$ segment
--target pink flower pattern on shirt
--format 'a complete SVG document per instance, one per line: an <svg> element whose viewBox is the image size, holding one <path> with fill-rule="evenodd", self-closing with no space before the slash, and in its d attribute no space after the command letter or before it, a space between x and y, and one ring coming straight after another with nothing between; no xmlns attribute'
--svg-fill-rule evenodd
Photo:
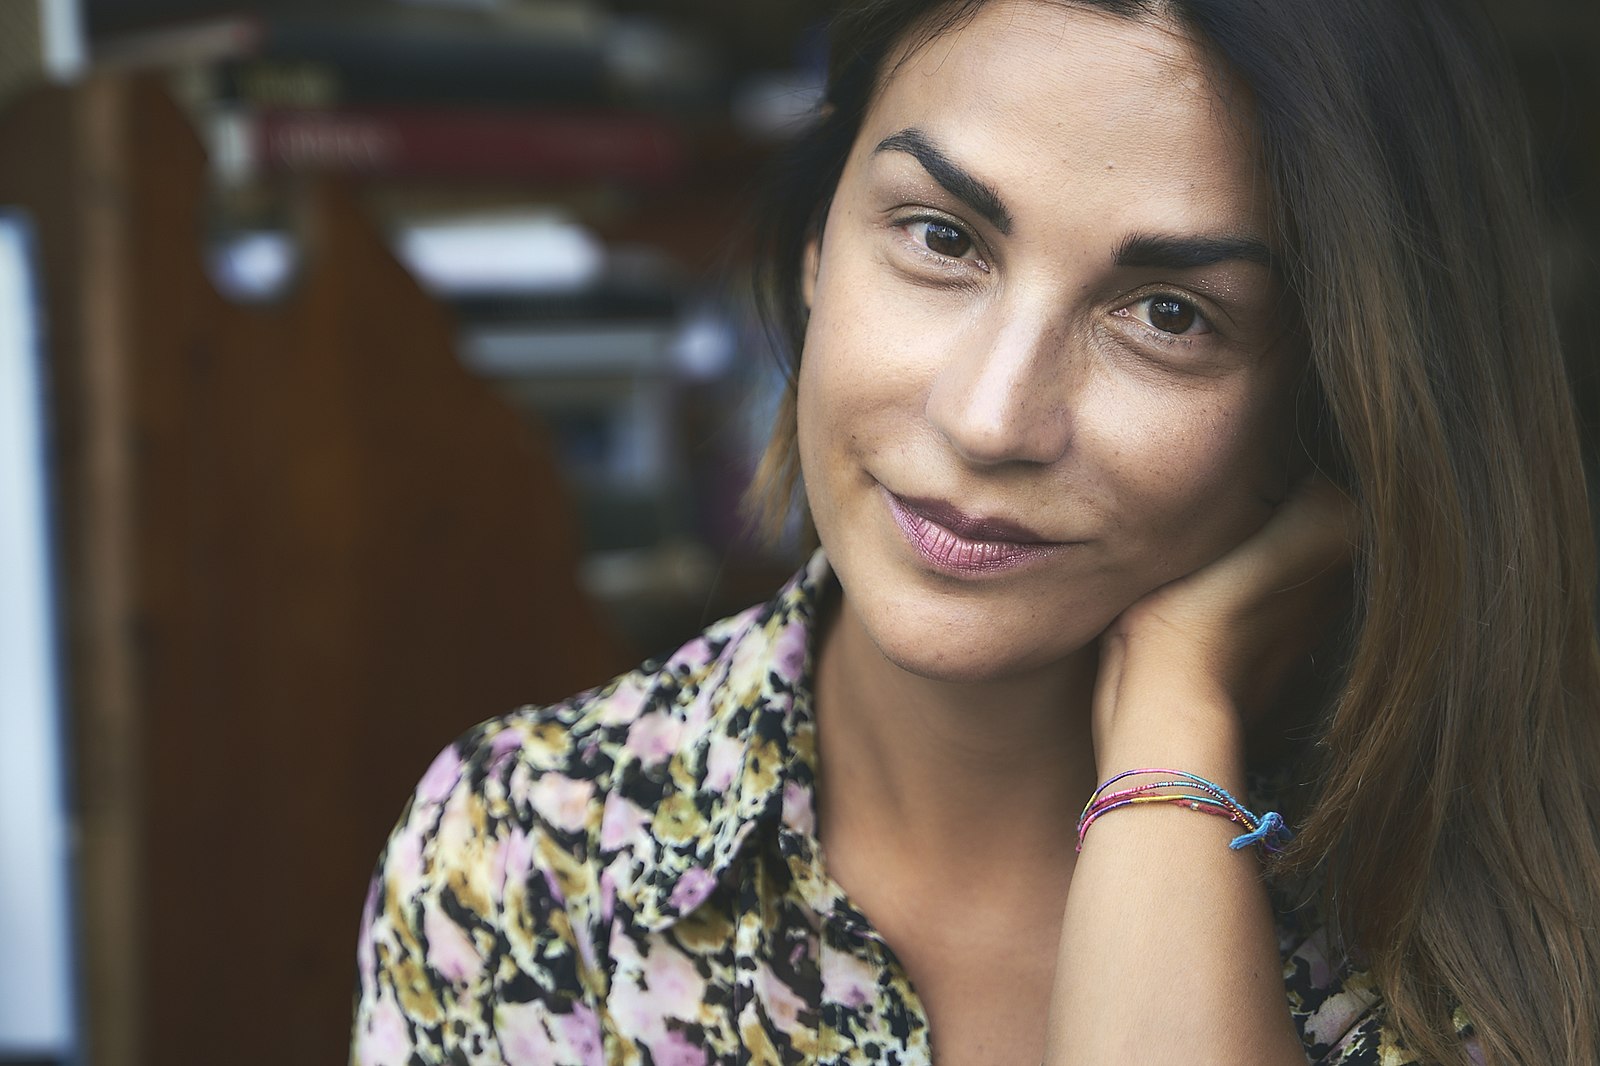
<svg viewBox="0 0 1600 1066"><path fill-rule="evenodd" d="M815 617L833 578L820 552L772 602L716 624L672 656L555 706L525 709L475 727L429 766L384 851L362 919L351 1062L357 1066L419 1066L436 1063L531 1066L871 1063L905 1066L933 1061L933 1042L922 1004L893 951L822 867L815 832L816 747L809 690ZM1287 1002L1312 1061L1329 1066L1400 1066L1414 1062L1382 1023L1381 1001L1366 974L1332 958L1322 936L1285 908L1280 923Z"/></svg>

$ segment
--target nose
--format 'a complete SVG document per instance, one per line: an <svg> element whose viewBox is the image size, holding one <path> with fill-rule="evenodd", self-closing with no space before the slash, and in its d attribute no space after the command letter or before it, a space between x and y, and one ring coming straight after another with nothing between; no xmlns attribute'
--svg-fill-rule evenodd
<svg viewBox="0 0 1600 1066"><path fill-rule="evenodd" d="M990 328L980 323L953 342L952 349L937 370L924 407L927 418L961 456L974 464L989 465L1018 461L1045 465L1065 455L1073 434L1072 398L1076 373L1065 329L1046 315L1009 315Z"/></svg>

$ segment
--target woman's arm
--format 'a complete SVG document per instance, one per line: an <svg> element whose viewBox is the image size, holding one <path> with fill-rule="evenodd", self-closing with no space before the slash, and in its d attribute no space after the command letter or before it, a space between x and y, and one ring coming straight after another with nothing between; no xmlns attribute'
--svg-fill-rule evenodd
<svg viewBox="0 0 1600 1066"><path fill-rule="evenodd" d="M1227 843L1244 830L1231 822L1162 803L1112 811L1091 826L1072 878L1060 947L1046 1054L1047 1066L1163 1063L1303 1066L1307 1058L1288 1013L1272 915L1254 850L1231 851ZM1215 563L1154 593L1124 613L1103 638L1095 707L1096 757L1102 780L1125 770L1159 766L1198 774L1244 797L1243 742L1247 723L1311 646L1336 609L1351 538L1351 506L1332 486L1316 482L1301 489L1256 535Z"/></svg>

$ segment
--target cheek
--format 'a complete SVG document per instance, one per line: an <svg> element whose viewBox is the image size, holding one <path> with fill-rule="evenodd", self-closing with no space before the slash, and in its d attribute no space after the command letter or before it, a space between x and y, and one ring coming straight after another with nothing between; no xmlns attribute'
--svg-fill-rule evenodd
<svg viewBox="0 0 1600 1066"><path fill-rule="evenodd" d="M841 432L846 432L851 419L852 399L848 391L840 387L841 378L846 377L852 358L846 346L848 336L819 305L809 324L797 376L797 416L802 462L807 465L824 443L835 440Z"/></svg>
<svg viewBox="0 0 1600 1066"><path fill-rule="evenodd" d="M1161 548L1158 557L1170 558L1177 567L1220 553L1259 526L1284 487L1283 433L1266 397L1199 396L1145 396L1140 402L1096 405L1102 411L1121 410L1122 417L1095 421L1082 427L1100 440L1102 489L1116 502L1116 525L1122 534Z"/></svg>
<svg viewBox="0 0 1600 1066"><path fill-rule="evenodd" d="M819 282L798 371L798 415L803 469L845 451L861 456L899 448L924 435L920 422L930 374L930 343L918 333L918 321L875 292L865 278L851 278L845 271L825 269Z"/></svg>
<svg viewBox="0 0 1600 1066"><path fill-rule="evenodd" d="M822 312L820 304L809 325L797 379L797 433L801 473L813 520L821 527L829 526L838 481L844 474L844 458L857 451L863 426L868 423L860 392L847 387L854 377L870 379L870 368L860 367L848 331L835 326L839 319Z"/></svg>

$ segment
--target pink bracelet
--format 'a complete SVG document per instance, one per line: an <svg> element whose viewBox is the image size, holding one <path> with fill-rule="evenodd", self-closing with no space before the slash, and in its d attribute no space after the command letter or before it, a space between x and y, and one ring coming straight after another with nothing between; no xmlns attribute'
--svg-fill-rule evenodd
<svg viewBox="0 0 1600 1066"><path fill-rule="evenodd" d="M1140 803L1171 803L1199 812L1226 817L1247 830L1229 843L1230 848L1238 850L1260 842L1269 851L1275 852L1294 835L1279 813L1274 810L1258 816L1239 803L1226 789L1199 776L1182 771L1160 768L1126 770L1102 783L1091 796L1079 818L1077 828L1077 850L1081 851L1089 826L1108 811ZM1112 786L1131 777L1154 775L1165 779L1137 784L1120 790L1109 791ZM1177 792L1165 791L1170 789L1186 790Z"/></svg>

